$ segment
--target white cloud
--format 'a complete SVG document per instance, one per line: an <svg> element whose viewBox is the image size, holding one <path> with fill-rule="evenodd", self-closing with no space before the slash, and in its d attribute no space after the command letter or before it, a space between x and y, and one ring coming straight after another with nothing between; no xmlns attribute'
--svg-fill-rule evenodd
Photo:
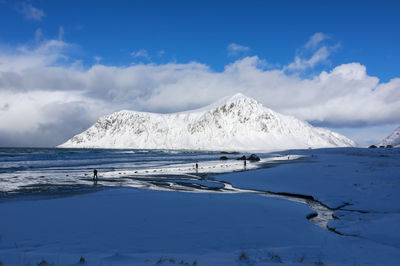
<svg viewBox="0 0 400 266"><path fill-rule="evenodd" d="M376 125L390 123L400 123L400 78L383 83L377 78L367 74L366 67L358 63L343 64L305 79L281 69L264 69L265 61L256 56L243 58L228 65L220 72L213 72L209 66L195 62L180 64L176 63L158 64L136 64L128 66L108 66L97 63L89 68L84 68L79 64L65 64L67 56L64 51L70 44L57 40L47 40L34 47L21 46L13 51L0 51L0 145L18 141L15 136L39 145L56 145L86 128L100 116L117 110L126 109L161 112L181 111L206 105L225 96L240 92L256 99L271 109L324 125L349 126ZM324 57L323 52L314 59L308 59L310 66L319 60L318 56Z"/></svg>
<svg viewBox="0 0 400 266"><path fill-rule="evenodd" d="M40 21L45 15L44 11L40 9L34 7L29 3L23 3L20 7L18 11L24 15L26 19Z"/></svg>
<svg viewBox="0 0 400 266"><path fill-rule="evenodd" d="M317 47L320 43L328 38L328 36L323 33L319 32L311 36L307 43L306 43L304 47L307 49L313 48Z"/></svg>
<svg viewBox="0 0 400 266"><path fill-rule="evenodd" d="M94 56L93 58L97 65L102 59L102 57L98 56Z"/></svg>
<svg viewBox="0 0 400 266"><path fill-rule="evenodd" d="M160 57L164 56L165 52L164 50L160 50L157 54L158 57Z"/></svg>
<svg viewBox="0 0 400 266"><path fill-rule="evenodd" d="M61 41L64 39L64 28L65 27L61 26L59 28L58 40Z"/></svg>
<svg viewBox="0 0 400 266"><path fill-rule="evenodd" d="M288 70L303 70L307 69L312 68L318 64L327 60L330 54L330 52L328 48L324 46L320 48L310 57L311 58L305 59L299 56L296 56L294 62L290 63L286 68Z"/></svg>
<svg viewBox="0 0 400 266"><path fill-rule="evenodd" d="M228 56L237 56L243 54L244 54L250 51L250 48L245 46L234 43L230 43L227 48Z"/></svg>
<svg viewBox="0 0 400 266"><path fill-rule="evenodd" d="M40 42L43 38L43 33L41 29L39 28L35 31L34 38L35 42Z"/></svg>
<svg viewBox="0 0 400 266"><path fill-rule="evenodd" d="M135 51L130 53L131 56L135 58L141 58L148 59L149 61L150 57L148 53L145 49L141 49L137 51Z"/></svg>
<svg viewBox="0 0 400 266"><path fill-rule="evenodd" d="M328 38L326 34L320 33L316 33L311 36L307 43L298 51L298 55L296 55L294 61L284 67L284 70L293 71L303 71L314 68L317 65L321 63L328 62L328 59L332 52L336 50L340 46L338 45L331 46L323 45L322 46L322 42Z"/></svg>
<svg viewBox="0 0 400 266"><path fill-rule="evenodd" d="M21 71L26 71L29 69L39 69L50 65L62 59L67 59L67 57L64 53L65 50L72 46L72 45L62 41L56 40L46 40L37 42L32 46L18 46L13 52L8 50L4 52L0 51L0 73L18 73Z"/></svg>

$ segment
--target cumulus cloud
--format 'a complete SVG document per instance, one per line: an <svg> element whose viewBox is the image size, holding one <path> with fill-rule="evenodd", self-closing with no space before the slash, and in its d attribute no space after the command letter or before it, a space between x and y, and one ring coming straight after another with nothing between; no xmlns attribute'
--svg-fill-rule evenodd
<svg viewBox="0 0 400 266"><path fill-rule="evenodd" d="M234 43L232 43L228 45L227 50L228 56L232 56L230 57L237 56L243 54L244 54L250 51L250 48L245 46Z"/></svg>
<svg viewBox="0 0 400 266"><path fill-rule="evenodd" d="M20 6L19 11L19 12L23 14L26 19L31 20L35 20L40 21L45 15L44 11L33 6L29 3L24 3Z"/></svg>
<svg viewBox="0 0 400 266"><path fill-rule="evenodd" d="M195 62L186 63L146 64L142 63L125 66L105 66L98 61L93 66L85 68L78 64L69 63L66 51L70 45L62 40L46 40L33 47L22 46L12 50L0 50L0 145L5 146L34 144L44 146L59 144L90 126L100 116L123 109L159 112L174 112L200 107L226 96L239 92L254 98L266 106L277 111L304 119L323 126L344 127L353 127L391 123L400 123L400 79L396 78L384 83L376 77L368 75L366 67L358 63L343 64L306 78L300 76L279 68L265 69L265 61L255 56L242 58L226 66L223 71L215 72L208 65Z"/></svg>

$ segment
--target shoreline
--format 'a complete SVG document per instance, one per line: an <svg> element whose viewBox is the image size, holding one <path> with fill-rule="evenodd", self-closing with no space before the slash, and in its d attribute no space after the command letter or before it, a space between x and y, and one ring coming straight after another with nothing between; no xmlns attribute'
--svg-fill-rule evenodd
<svg viewBox="0 0 400 266"><path fill-rule="evenodd" d="M286 160L279 160L282 156L265 158L258 162L249 162L243 170L243 161L235 159L203 161L199 161L199 170L194 169L194 163L178 164L171 164L161 168L150 167L136 170L131 170L117 169L110 171L99 172L100 177L95 185L93 178L83 171L77 174L67 172L66 176L71 176L76 183L65 182L55 183L41 183L30 185L25 185L18 189L10 191L3 191L0 195L0 203L14 198L38 197L49 197L58 195L62 196L70 194L79 194L92 191L93 188L96 191L109 187L130 187L142 189L147 189L132 185L129 181L143 178L143 180L154 178L164 178L175 177L184 179L192 175L202 179L212 175L254 170L272 167L284 163L290 163ZM297 156L293 156L290 161L297 160ZM40 181L41 175L35 178ZM11 174L18 175L18 172ZM75 169L70 170L75 171Z"/></svg>

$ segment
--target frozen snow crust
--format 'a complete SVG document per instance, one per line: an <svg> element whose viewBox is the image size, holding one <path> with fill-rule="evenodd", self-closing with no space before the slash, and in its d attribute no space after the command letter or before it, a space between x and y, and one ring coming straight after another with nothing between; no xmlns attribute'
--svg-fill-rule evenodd
<svg viewBox="0 0 400 266"><path fill-rule="evenodd" d="M249 150L266 151L298 148L337 147L347 147L356 145L353 141L339 134L326 129L313 127L306 122L293 117L280 114L263 106L255 100L247 97L239 93L231 97L227 97L215 103L197 110L168 114L161 114L131 111L121 111L101 118L90 128L59 146L65 148L123 148L146 149L181 149L204 150Z"/></svg>

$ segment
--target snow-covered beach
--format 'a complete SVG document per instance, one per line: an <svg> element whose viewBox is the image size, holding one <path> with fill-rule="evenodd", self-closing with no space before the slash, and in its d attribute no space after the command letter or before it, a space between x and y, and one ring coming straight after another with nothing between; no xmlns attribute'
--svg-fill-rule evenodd
<svg viewBox="0 0 400 266"><path fill-rule="evenodd" d="M334 148L336 149L296 150L281 152L279 160L269 159L262 169L251 170L253 166L250 162L244 172L241 161L231 160L216 162L209 160L205 164L210 168L202 174L201 163L195 180L188 177L187 173L177 172L186 164L177 160L177 167L171 165L149 181L149 172L160 168L151 167L129 171L137 172L134 180L95 190L65 195L25 195L9 198L3 197L0 203L0 261L5 265L34 265L45 261L49 264L60 265L78 264L81 258L89 265L194 265L263 265L281 262L287 264L351 264L396 265L400 263L400 149L378 149ZM281 192L311 197L333 211L334 216L325 229L311 222L306 218L315 212L306 204L281 198L265 196L262 192ZM110 179L124 178L117 169L104 171L99 184ZM211 170L227 165L223 171ZM146 182L155 186L143 186ZM139 171L145 172L142 179Z"/></svg>
<svg viewBox="0 0 400 266"><path fill-rule="evenodd" d="M296 0L274 1L247 0L243 1L126 1L0 0L0 78L0 266L214 265L400 265L400 33L400 0L362 1L300 1Z"/></svg>

